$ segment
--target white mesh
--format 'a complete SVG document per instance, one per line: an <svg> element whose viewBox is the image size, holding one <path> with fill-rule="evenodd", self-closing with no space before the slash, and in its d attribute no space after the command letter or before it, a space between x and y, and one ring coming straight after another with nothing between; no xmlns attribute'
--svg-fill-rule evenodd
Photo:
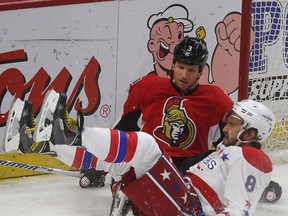
<svg viewBox="0 0 288 216"><path fill-rule="evenodd" d="M263 144L263 149L267 152L273 151L277 149L284 149L283 152L287 154L288 144L288 72L288 33L286 28L287 22L287 9L288 5L287 0L270 1L264 0L253 0L252 5L252 25L254 29L255 40L250 56L249 80L248 89L249 99L251 99L262 102L273 111L276 120L275 127L270 136ZM277 160L277 156L273 156L271 161ZM288 154L282 157L288 158ZM276 151L280 154L279 150Z"/></svg>

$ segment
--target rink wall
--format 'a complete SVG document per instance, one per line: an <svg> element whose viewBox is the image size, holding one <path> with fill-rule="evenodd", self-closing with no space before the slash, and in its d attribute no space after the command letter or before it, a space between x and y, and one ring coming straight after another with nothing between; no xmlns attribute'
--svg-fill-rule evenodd
<svg viewBox="0 0 288 216"><path fill-rule="evenodd" d="M67 106L72 117L80 108L85 116L85 124L89 126L112 127L121 115L123 104L127 96L130 83L152 71L161 76L167 75L163 71L171 69L173 49L178 39L184 35L204 37L208 44L209 54L207 69L203 76L202 83L215 83L219 85L235 100L237 99L238 78L239 66L236 62L233 70L217 69L213 62L215 57L224 55L214 50L219 46L217 36L216 25L225 21L227 17L233 20L241 19L241 1L237 1L232 4L230 0L219 0L215 1L207 0L121 0L116 1L78 0L9 0L0 2L0 20L2 32L0 36L0 86L1 90L0 99L0 136L3 140L0 144L0 158L66 169L69 169L56 159L47 156L31 155L21 155L17 153L4 154L5 137L7 128L6 123L11 102L16 97L33 102L33 113L37 118L45 93L50 89L67 93ZM29 171L8 168L0 166L0 179L40 174ZM162 20L169 20L166 27L156 35L152 33ZM240 23L235 21L236 29L240 29ZM235 55L234 60L239 62L239 55ZM227 74L232 77L226 82ZM176 29L171 23L177 23Z"/></svg>

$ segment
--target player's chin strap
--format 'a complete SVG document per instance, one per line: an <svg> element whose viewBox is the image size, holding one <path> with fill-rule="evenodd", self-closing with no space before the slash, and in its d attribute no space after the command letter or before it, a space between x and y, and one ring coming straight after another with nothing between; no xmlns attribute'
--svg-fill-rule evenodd
<svg viewBox="0 0 288 216"><path fill-rule="evenodd" d="M239 146L239 145L244 143L259 142L258 136L255 136L255 138L251 140L248 141L244 140L241 139L242 134L243 134L249 130L247 122L246 124L245 121L243 121L243 119L235 115L231 114L231 117L235 118L243 122L243 125L242 125L241 129L238 134L237 137L237 143L236 141L235 146Z"/></svg>
<svg viewBox="0 0 288 216"><path fill-rule="evenodd" d="M251 140L247 141L243 140L240 138L243 133L247 132L247 129L244 129L242 126L242 128L238 134L237 137L237 143L236 141L235 146L239 146L240 144L247 143L255 142L259 142L258 136L255 136L255 138Z"/></svg>

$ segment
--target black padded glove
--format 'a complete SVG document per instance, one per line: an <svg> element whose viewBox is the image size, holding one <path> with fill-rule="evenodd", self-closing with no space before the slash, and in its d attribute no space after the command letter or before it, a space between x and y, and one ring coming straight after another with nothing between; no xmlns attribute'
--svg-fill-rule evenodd
<svg viewBox="0 0 288 216"><path fill-rule="evenodd" d="M105 171L94 170L96 169L92 169L88 170L82 170L83 175L80 179L79 181L79 185L83 188L94 187L103 187L105 184L105 177L107 173L103 172Z"/></svg>
<svg viewBox="0 0 288 216"><path fill-rule="evenodd" d="M270 181L269 185L266 188L262 194L260 200L260 202L271 203L273 203L277 201L281 198L282 194L282 188L278 183L274 181Z"/></svg>

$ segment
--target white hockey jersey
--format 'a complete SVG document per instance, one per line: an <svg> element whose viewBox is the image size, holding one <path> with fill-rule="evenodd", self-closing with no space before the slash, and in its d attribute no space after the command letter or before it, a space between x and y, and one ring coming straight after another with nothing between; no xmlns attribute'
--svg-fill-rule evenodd
<svg viewBox="0 0 288 216"><path fill-rule="evenodd" d="M246 147L230 146L226 147L222 144L220 144L215 152L191 168L186 174L191 181L193 186L197 193L201 202L205 215L231 215L235 216L242 215L253 215L261 195L266 187L270 183L272 168L272 164L268 156L261 150L251 147Z"/></svg>

